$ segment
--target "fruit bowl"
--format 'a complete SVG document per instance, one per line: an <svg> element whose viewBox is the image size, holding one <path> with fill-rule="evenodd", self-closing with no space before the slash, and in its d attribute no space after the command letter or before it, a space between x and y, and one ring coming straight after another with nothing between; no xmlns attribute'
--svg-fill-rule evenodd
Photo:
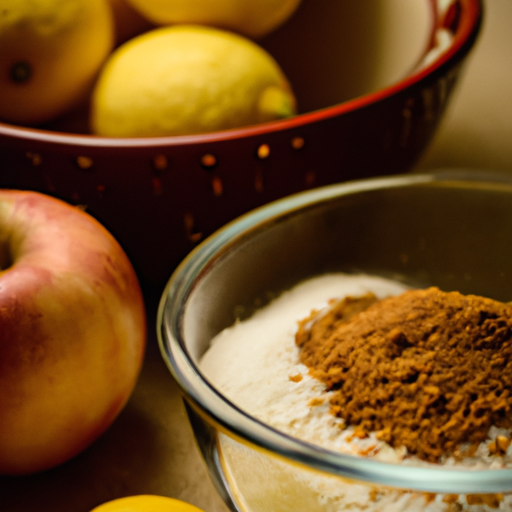
<svg viewBox="0 0 512 512"><path fill-rule="evenodd" d="M408 172L434 135L479 31L482 13L481 0L434 1L428 0L378 2L371 10L358 2L332 2L328 0L304 0L290 21L258 42L276 58L295 89L300 112L295 118L243 128L192 136L120 139L91 136L85 133L83 111L44 127L28 128L0 123L0 186L46 192L87 209L115 235L129 255L144 284L161 286L175 266L198 242L231 219L259 205L302 190L351 179Z"/></svg>
<svg viewBox="0 0 512 512"><path fill-rule="evenodd" d="M177 267L163 295L158 316L160 348L169 368L181 387L193 431L213 481L231 510L251 512L269 510L313 510L334 512L354 507L358 510L489 510L498 503L500 510L511 510L512 469L483 469L440 466L436 464L408 465L343 453L301 440L245 412L248 406L234 405L205 372L200 362L213 337L237 320L250 317L255 310L305 278L335 272L374 274L413 286L434 286L509 302L512 265L508 256L512 244L506 228L512 221L511 176L481 172L448 171L431 174L374 178L323 187L273 202L231 222L201 244ZM272 378L287 386L288 374L281 366L278 374L261 379L250 400L259 403ZM247 336L256 347L246 369L252 379L257 379L252 371L265 336ZM236 361L242 340L236 345L227 345L225 336L216 342L233 349L223 353L224 360ZM272 417L281 414L283 403L272 404ZM259 371L266 372L270 359L265 357L266 364ZM269 319L267 314L258 317L261 323ZM279 344L278 353L288 350ZM281 394L289 400L286 387Z"/></svg>

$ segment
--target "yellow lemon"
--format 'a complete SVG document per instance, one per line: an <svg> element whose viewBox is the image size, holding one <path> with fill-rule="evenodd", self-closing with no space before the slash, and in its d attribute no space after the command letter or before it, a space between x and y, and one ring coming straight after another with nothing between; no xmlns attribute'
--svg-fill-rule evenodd
<svg viewBox="0 0 512 512"><path fill-rule="evenodd" d="M0 10L0 120L23 124L35 124L50 120L60 115L80 101L87 93L100 67L113 47L113 24L111 7L106 0L2 0Z"/></svg>
<svg viewBox="0 0 512 512"><path fill-rule="evenodd" d="M277 63L269 54L255 43L239 35L208 27L180 25L155 29L132 39L114 51L103 68L93 92L91 108L91 129L96 135L118 137L138 137L193 134L210 132L255 124L290 116L295 113L295 99L287 80Z"/></svg>
<svg viewBox="0 0 512 512"><path fill-rule="evenodd" d="M135 8L141 12L146 18L159 25L168 25L177 23L196 24L202 24L231 30L255 38L265 35L286 21L296 9L301 0L129 0Z"/></svg>
<svg viewBox="0 0 512 512"><path fill-rule="evenodd" d="M202 512L201 510L189 504L182 501L166 497L153 495L137 495L112 500L95 508L90 512Z"/></svg>

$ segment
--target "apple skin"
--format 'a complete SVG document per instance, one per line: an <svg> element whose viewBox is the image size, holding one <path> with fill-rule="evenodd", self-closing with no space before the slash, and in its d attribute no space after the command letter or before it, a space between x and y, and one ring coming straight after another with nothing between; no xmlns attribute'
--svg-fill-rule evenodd
<svg viewBox="0 0 512 512"><path fill-rule="evenodd" d="M131 395L141 368L146 344L147 324L143 298L135 272L126 254L111 234L99 223L86 213L59 200L34 192L0 190L0 352L0 474L28 474L51 468L75 456L93 442L112 423Z"/></svg>

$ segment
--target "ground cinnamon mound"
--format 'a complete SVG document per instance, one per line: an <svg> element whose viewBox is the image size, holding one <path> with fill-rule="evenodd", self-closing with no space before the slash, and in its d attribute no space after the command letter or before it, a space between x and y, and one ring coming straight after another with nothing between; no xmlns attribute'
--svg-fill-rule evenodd
<svg viewBox="0 0 512 512"><path fill-rule="evenodd" d="M512 306L485 298L430 288L425 290L413 290L379 301L371 294L359 299L348 298L332 306L329 312L316 320L314 315L300 322L295 341L300 348L300 358L314 376L324 382L333 393L330 404L332 413L367 433L376 432L380 438L396 448L405 446L408 452L428 461L437 462L445 455L455 453L463 443L475 444L484 441L491 426L512 428Z"/></svg>

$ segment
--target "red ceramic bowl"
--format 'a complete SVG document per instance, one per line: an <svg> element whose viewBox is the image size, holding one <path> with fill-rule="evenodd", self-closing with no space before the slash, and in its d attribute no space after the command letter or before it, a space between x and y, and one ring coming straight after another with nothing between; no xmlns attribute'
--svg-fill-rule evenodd
<svg viewBox="0 0 512 512"><path fill-rule="evenodd" d="M406 172L413 166L436 130L460 74L461 68L477 37L482 19L482 0L376 0L369 9L366 2L304 0L296 13L285 25L260 42L280 63L297 93L300 114L291 119L244 128L193 136L125 139L102 138L70 131L81 124L55 123L49 127L27 128L0 123L0 187L39 190L84 207L112 231L127 251L144 284L160 286L164 284L175 266L199 241L236 216L274 199L313 187L357 178Z"/></svg>

